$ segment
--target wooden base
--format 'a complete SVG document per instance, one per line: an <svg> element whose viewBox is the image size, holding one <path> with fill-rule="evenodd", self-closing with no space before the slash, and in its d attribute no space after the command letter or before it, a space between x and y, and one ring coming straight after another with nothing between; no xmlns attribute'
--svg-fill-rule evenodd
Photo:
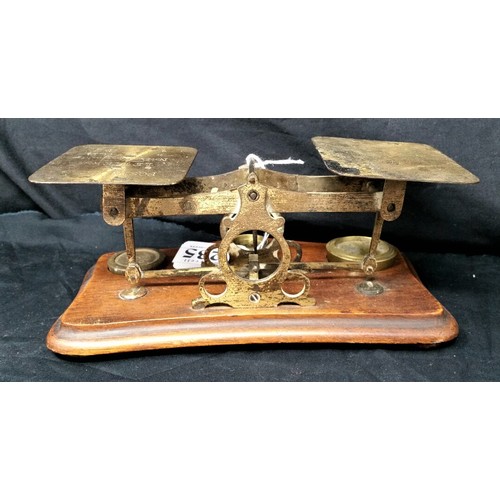
<svg viewBox="0 0 500 500"><path fill-rule="evenodd" d="M77 297L51 329L47 338L47 348L61 354L82 356L111 353L194 346L267 343L310 343L435 344L451 340L458 335L458 326L455 320L421 283L405 258L399 254L393 267L376 273L376 280L384 286L386 292L373 296L364 296L355 287L364 280L361 274L346 271L310 276L311 282L310 296L316 298L316 305L304 307L290 305L261 309L236 309L220 306L197 310L192 309L190 301L198 296L198 277L157 279L147 284L148 293L140 299L129 301L121 300L117 294L127 286L126 279L107 270L107 260L111 254L104 254L88 273ZM326 260L325 245L316 243L303 243L303 262ZM166 263L170 263L176 249L166 249Z"/></svg>

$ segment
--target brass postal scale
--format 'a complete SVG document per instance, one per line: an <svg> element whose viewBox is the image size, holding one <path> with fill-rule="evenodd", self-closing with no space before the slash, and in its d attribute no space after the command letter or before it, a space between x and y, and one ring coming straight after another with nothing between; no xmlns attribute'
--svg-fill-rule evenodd
<svg viewBox="0 0 500 500"><path fill-rule="evenodd" d="M102 184L102 214L107 225L123 226L125 251L101 256L85 278L78 295L50 330L46 343L51 350L66 355L88 355L178 347L234 344L300 342L410 344L435 344L451 340L459 333L456 321L422 284L407 260L396 248L380 239L383 223L397 219L401 215L407 181L468 184L478 182L478 178L429 145L315 136L312 141L324 161L328 175L314 176L283 173L267 168L259 158L250 154L245 165L225 174L201 177L186 177L198 151L188 147L110 145L84 145L73 148L35 172L29 180L36 183ZM220 241L209 242L200 253L197 267L175 267L176 248L157 249L137 248L133 232L135 217L220 215ZM324 243L287 241L284 214L294 212L371 212L376 215L372 235L337 238Z"/></svg>

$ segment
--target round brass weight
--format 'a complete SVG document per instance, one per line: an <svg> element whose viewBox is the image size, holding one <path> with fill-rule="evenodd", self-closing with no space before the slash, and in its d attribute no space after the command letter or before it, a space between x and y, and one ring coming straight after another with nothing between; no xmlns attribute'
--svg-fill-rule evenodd
<svg viewBox="0 0 500 500"><path fill-rule="evenodd" d="M154 269L160 266L165 258L165 254L155 249L147 248L136 248L136 261L137 263L143 271ZM128 259L126 251L122 251L114 254L108 259L108 269L115 274L124 275L128 264Z"/></svg>
<svg viewBox="0 0 500 500"><path fill-rule="evenodd" d="M371 241L371 237L359 236L349 236L334 239L328 242L326 246L328 262L358 262L361 264L363 260L368 254ZM377 271L389 268L393 264L398 252L396 248L388 243L380 240L379 242L375 256L377 263Z"/></svg>

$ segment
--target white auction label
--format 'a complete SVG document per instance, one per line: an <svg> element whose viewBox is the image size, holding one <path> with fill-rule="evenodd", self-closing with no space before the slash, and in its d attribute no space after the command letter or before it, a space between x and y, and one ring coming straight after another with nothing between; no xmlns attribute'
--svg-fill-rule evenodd
<svg viewBox="0 0 500 500"><path fill-rule="evenodd" d="M172 262L174 269L185 269L201 267L204 265L204 256L206 251L213 243L194 241L188 241L183 243L177 252ZM215 248L210 251L209 258L211 264L218 265L218 248Z"/></svg>

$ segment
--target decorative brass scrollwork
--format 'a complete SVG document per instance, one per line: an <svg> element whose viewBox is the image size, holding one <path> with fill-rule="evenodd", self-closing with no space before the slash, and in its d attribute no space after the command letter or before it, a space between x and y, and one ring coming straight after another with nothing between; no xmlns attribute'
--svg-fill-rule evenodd
<svg viewBox="0 0 500 500"><path fill-rule="evenodd" d="M315 305L315 299L308 296L311 282L303 272L289 269L292 258L289 244L284 237L285 218L273 211L269 200L267 187L260 183L255 172L250 172L247 178L247 183L238 188L240 202L238 212L224 217L220 226L222 240L219 247L219 262L218 269L200 278L199 287L200 297L193 301L193 307L200 308L210 305L228 305L236 308L247 307L270 307L285 303L304 305ZM248 233L252 242L250 249L240 253L247 261L235 271L235 267L230 265L231 253L236 241ZM299 290L293 293L287 292L284 286L287 281L299 281ZM210 292L207 288L208 282L217 282L224 286L224 290L217 293ZM258 233L267 234L265 242L261 235L260 241ZM269 258L270 253L275 255L275 259Z"/></svg>

